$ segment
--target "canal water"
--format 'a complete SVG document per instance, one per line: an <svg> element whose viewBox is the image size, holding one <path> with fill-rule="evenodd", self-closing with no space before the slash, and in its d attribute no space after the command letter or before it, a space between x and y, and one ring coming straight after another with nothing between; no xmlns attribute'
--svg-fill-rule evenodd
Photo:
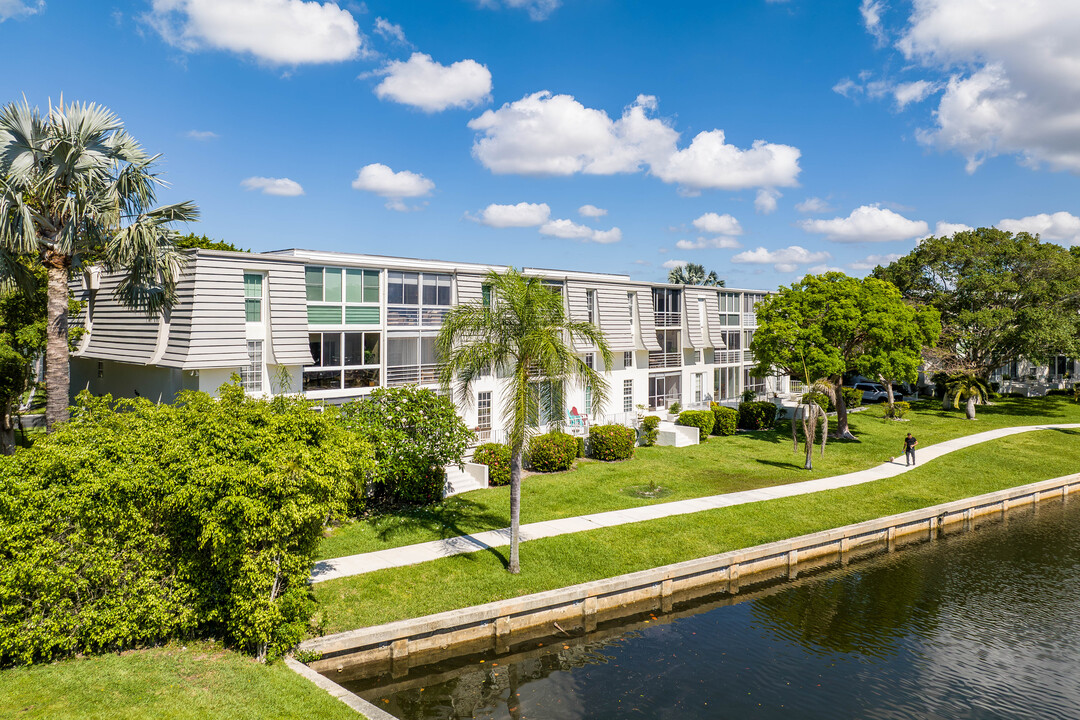
<svg viewBox="0 0 1080 720"><path fill-rule="evenodd" d="M478 655L411 671L406 677L358 681L346 686L388 712L406 720L493 718L550 720L636 718L693 720L700 718L942 718L1080 718L1080 501L1064 507L1056 503L897 553L875 557L734 597L717 597L666 615L648 614L582 638L556 638L510 655Z"/></svg>

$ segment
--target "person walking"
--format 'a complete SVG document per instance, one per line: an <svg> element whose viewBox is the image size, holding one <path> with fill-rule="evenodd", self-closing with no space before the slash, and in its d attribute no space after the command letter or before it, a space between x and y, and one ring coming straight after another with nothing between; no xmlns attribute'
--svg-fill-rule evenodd
<svg viewBox="0 0 1080 720"><path fill-rule="evenodd" d="M906 465L910 466L915 464L915 448L918 443L917 439L913 437L909 431L904 440L904 448Z"/></svg>

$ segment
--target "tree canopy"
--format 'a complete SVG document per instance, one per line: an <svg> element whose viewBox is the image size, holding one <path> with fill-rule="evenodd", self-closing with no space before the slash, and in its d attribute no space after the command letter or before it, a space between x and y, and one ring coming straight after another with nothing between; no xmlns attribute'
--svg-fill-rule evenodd
<svg viewBox="0 0 1080 720"><path fill-rule="evenodd" d="M706 271L703 265L692 263L688 263L671 269L668 278L668 283L675 284L713 286L721 287L725 286L725 281L719 278L715 271Z"/></svg>
<svg viewBox="0 0 1080 720"><path fill-rule="evenodd" d="M822 275L810 275L764 299L757 307L758 328L750 345L757 363L752 373L760 377L782 371L809 384L824 378L831 383L838 414L838 435L848 436L846 408L840 389L843 375L852 371L869 375L882 374L894 380L911 382L916 379L923 348L934 344L940 332L940 318L934 308L918 309L905 302L897 287L877 278L855 279L837 271Z"/></svg>
<svg viewBox="0 0 1080 720"><path fill-rule="evenodd" d="M931 237L921 242L913 251L885 267L877 266L871 276L893 283L909 303L933 308L940 312L942 329L939 351L931 358L929 369L950 372L971 370L984 378L1000 366L1022 357L1039 362L1054 354L1080 355L1080 254L1023 232L1015 234L992 228L981 228L944 237Z"/></svg>
<svg viewBox="0 0 1080 720"><path fill-rule="evenodd" d="M214 240L205 235L197 235L193 233L177 237L175 242L177 249L201 249L236 252L247 252L247 250L240 248L233 244L226 241L222 241Z"/></svg>

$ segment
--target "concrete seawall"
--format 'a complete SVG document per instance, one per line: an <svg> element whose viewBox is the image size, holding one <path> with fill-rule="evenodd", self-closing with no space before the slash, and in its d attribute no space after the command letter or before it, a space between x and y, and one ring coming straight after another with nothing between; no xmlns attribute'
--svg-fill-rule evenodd
<svg viewBox="0 0 1080 720"><path fill-rule="evenodd" d="M771 543L610 578L443 613L354 630L305 641L300 649L323 654L321 659L309 664L316 671L334 673L340 681L385 673L401 678L410 668L471 652L507 652L526 642L551 636L558 630L594 632L598 625L650 610L669 612L679 603L719 593L735 594L748 585L797 576L800 572L878 552L890 552L902 546L936 538L944 532L973 529L979 519L989 516L1007 517L1010 509L1036 507L1045 500L1068 502L1070 494L1080 491L1080 473Z"/></svg>

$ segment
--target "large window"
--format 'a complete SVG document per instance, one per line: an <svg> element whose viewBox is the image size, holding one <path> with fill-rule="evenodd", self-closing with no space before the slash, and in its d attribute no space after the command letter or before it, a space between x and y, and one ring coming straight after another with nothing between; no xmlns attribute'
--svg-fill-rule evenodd
<svg viewBox="0 0 1080 720"><path fill-rule="evenodd" d="M257 341L247 341L248 364L242 367L240 374L242 386L247 392L257 393L262 391L263 342Z"/></svg>
<svg viewBox="0 0 1080 720"><path fill-rule="evenodd" d="M345 299L347 303L354 304L368 303L375 304L379 302L379 271L371 270L362 270L346 269L345 274Z"/></svg>
<svg viewBox="0 0 1080 720"><path fill-rule="evenodd" d="M262 322L263 276L257 273L245 273L243 277L244 282L245 304L245 313L247 322Z"/></svg>
<svg viewBox="0 0 1080 720"><path fill-rule="evenodd" d="M740 326L740 301L738 293L724 292L718 293L720 321L722 325L736 326Z"/></svg>
<svg viewBox="0 0 1080 720"><path fill-rule="evenodd" d="M758 378L751 375L749 368L745 368L743 379L745 388L746 388L758 394L766 392L766 382L765 378Z"/></svg>
<svg viewBox="0 0 1080 720"><path fill-rule="evenodd" d="M379 374L381 334L377 332L326 332L328 333L309 333L309 346L314 363L304 368L303 390L335 390L373 387L379 385Z"/></svg>
<svg viewBox="0 0 1080 720"><path fill-rule="evenodd" d="M739 367L726 367L715 370L714 379L715 391L719 400L731 400L738 399L741 394L739 383Z"/></svg>
<svg viewBox="0 0 1080 720"><path fill-rule="evenodd" d="M440 325L448 312L451 302L451 276L446 274L389 271L387 275L387 323L392 326Z"/></svg>
<svg viewBox="0 0 1080 720"><path fill-rule="evenodd" d="M436 336L397 335L387 337L387 385L424 384L432 384L437 382L438 362L435 344Z"/></svg>
<svg viewBox="0 0 1080 720"><path fill-rule="evenodd" d="M675 402L681 402L681 373L670 373L666 374L649 374L649 408L665 408Z"/></svg>
<svg viewBox="0 0 1080 720"><path fill-rule="evenodd" d="M375 325L379 323L379 293L380 271L376 270L309 266L305 268L306 297L308 304L308 324L319 325Z"/></svg>
<svg viewBox="0 0 1080 720"><path fill-rule="evenodd" d="M661 326L679 325L681 321L680 306L680 291L675 289L659 289L653 288L653 302L656 325Z"/></svg>

